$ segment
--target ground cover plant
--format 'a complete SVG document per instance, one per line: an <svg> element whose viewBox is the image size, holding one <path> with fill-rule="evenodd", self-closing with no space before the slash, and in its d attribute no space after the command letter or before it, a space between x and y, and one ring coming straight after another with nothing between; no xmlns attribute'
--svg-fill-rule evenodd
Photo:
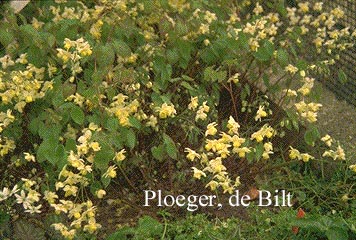
<svg viewBox="0 0 356 240"><path fill-rule="evenodd" d="M321 3L275 1L268 7L255 2L185 0L73 1L33 1L16 15L5 4L0 23L1 62L0 79L0 177L0 236L18 239L124 239L173 238L202 239L249 238L256 234L261 238L267 234L271 239L280 237L344 239L355 235L355 165L339 143L329 135L321 136L315 125L318 110L322 107L317 101L320 95L314 88L314 76L326 77L341 52L353 47L356 32L336 24L344 13L340 7L327 12ZM186 208L143 208L143 191L149 189L178 194L203 194L212 192L223 198L238 189L254 194L257 189L277 189L290 189L295 197L292 208L260 209L253 204L242 219L229 213L218 220L218 210L198 209L205 214L183 218L187 212ZM120 228L109 222L111 212L103 207L108 201L112 207L122 202L131 209L132 220L145 214L132 229L128 211L121 208L123 221ZM334 171L326 173L325 166L334 166ZM252 227L250 223L263 225L262 229ZM338 77L347 78L341 69Z"/></svg>

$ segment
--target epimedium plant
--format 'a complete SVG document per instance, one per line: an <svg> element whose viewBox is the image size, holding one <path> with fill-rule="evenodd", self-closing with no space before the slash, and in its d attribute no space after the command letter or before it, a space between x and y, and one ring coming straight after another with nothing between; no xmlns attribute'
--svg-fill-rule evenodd
<svg viewBox="0 0 356 240"><path fill-rule="evenodd" d="M0 210L14 214L14 204L21 204L25 212L33 214L51 210L66 217L52 226L67 238L73 238L79 233L95 234L101 226L96 219L97 208L95 204L107 194L105 189L113 182L128 186L137 193L144 188L176 188L186 180L203 179L208 188L230 193L244 182L240 175L251 172L252 167L271 165L276 163L303 162L329 157L335 160L345 160L344 150L328 135L322 138L314 125L320 107L313 92L314 74L328 72L328 67L336 61L340 52L352 46L356 33L346 28L339 29L336 24L343 15L342 9L338 8L325 12L321 3L300 2L296 7L287 7L281 2L276 3L277 12L266 12L258 2L254 4L252 13L245 15L244 6L221 0L213 3L199 0L185 1L164 0L146 1L56 1L32 2L21 14L13 15L9 9L2 17L0 35L2 69L0 73L1 120L0 153L3 167L0 201L7 203ZM304 138L307 145L312 146L321 139L329 148L320 156L314 156L312 152L298 150L293 141L286 141L286 132L293 130L297 132L305 128ZM309 53L319 54L319 59L310 59ZM311 41L314 47L308 52L304 52Z"/></svg>

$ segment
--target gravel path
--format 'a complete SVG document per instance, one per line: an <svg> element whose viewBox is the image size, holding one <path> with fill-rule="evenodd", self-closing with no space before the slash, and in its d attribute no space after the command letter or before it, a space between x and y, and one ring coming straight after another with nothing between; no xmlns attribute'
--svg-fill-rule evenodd
<svg viewBox="0 0 356 240"><path fill-rule="evenodd" d="M350 104L343 100L338 99L332 92L320 83L316 81L316 87L321 89L321 97L319 101L323 106L318 114L318 124L322 135L327 133L334 138L339 141L344 148L347 156L352 159L351 161L355 162L356 152L356 107Z"/></svg>

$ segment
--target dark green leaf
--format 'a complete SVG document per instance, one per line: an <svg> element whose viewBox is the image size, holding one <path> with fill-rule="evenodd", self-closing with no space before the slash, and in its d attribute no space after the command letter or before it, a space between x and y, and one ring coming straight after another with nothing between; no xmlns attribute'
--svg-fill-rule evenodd
<svg viewBox="0 0 356 240"><path fill-rule="evenodd" d="M84 121L85 116L83 110L78 106L74 105L71 110L70 114L74 122L80 125L81 125L85 122Z"/></svg>
<svg viewBox="0 0 356 240"><path fill-rule="evenodd" d="M126 134L126 142L128 147L132 149L135 147L136 143L136 137L135 132L131 129L129 129Z"/></svg>
<svg viewBox="0 0 356 240"><path fill-rule="evenodd" d="M271 42L267 41L265 41L263 45L260 47L259 47L257 51L254 55L259 61L269 61L273 55L274 50L274 46Z"/></svg>
<svg viewBox="0 0 356 240"><path fill-rule="evenodd" d="M259 161L264 151L264 148L263 143L259 143L256 147L255 149L256 149L255 155L255 159L258 161Z"/></svg>
<svg viewBox="0 0 356 240"><path fill-rule="evenodd" d="M130 124L135 128L139 130L140 128L141 130L141 122L136 118L132 116L130 116L129 119Z"/></svg>
<svg viewBox="0 0 356 240"><path fill-rule="evenodd" d="M101 143L101 150L96 153L94 158L94 162L97 168L103 171L105 171L107 168L110 161L114 158L115 154L108 144Z"/></svg>
<svg viewBox="0 0 356 240"><path fill-rule="evenodd" d="M329 240L348 240L349 238L347 231L348 230L346 230L342 228L337 227L333 227L329 229L325 232L325 234Z"/></svg>
<svg viewBox="0 0 356 240"><path fill-rule="evenodd" d="M174 159L177 159L177 155L178 151L173 140L166 134L164 134L163 137L166 151L169 156L170 157Z"/></svg>
<svg viewBox="0 0 356 240"><path fill-rule="evenodd" d="M317 128L315 127L311 127L311 129L307 130L304 135L304 139L307 144L313 146L316 140L320 138L320 134Z"/></svg>

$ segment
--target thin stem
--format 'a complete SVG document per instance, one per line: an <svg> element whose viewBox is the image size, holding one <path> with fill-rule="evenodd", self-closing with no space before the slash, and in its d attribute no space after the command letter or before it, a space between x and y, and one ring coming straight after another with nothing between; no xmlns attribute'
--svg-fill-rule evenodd
<svg viewBox="0 0 356 240"><path fill-rule="evenodd" d="M127 176L125 172L123 170L121 166L122 165L118 165L118 167L121 173L124 177L127 182L130 186L135 192L137 194L138 194L138 190L137 189L130 180Z"/></svg>

